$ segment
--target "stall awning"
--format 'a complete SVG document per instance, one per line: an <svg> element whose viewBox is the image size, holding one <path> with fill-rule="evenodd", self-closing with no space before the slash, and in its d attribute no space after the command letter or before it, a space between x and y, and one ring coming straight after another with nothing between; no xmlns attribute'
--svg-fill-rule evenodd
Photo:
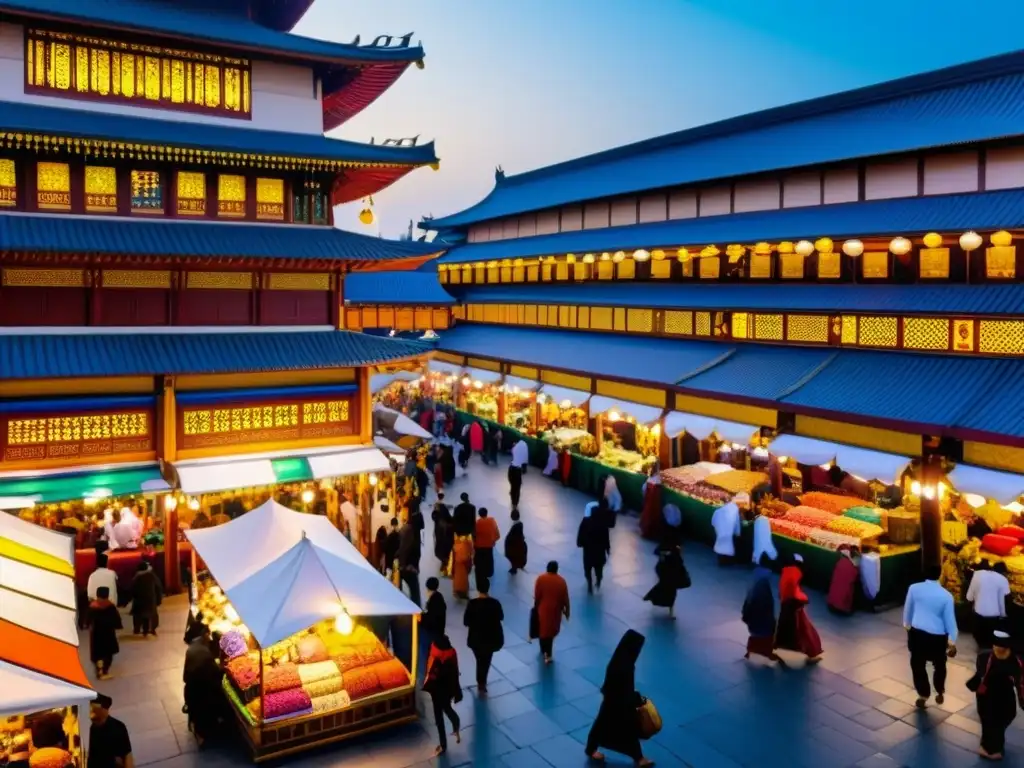
<svg viewBox="0 0 1024 768"><path fill-rule="evenodd" d="M578 407L591 398L591 393L589 392L547 384L544 384L540 390L540 394L543 394L557 404L560 404L568 401L571 407Z"/></svg>
<svg viewBox="0 0 1024 768"><path fill-rule="evenodd" d="M330 477L339 477L366 472L389 471L390 465L385 457L376 447L360 446L347 449L337 447L297 452L276 452L228 458L224 457L183 461L175 464L181 492L191 495L196 495L244 488L267 486L283 483L308 481Z"/></svg>
<svg viewBox="0 0 1024 768"><path fill-rule="evenodd" d="M507 391L512 391L517 387L520 391L527 392L536 391L542 384L537 381L514 376L506 376L504 383Z"/></svg>
<svg viewBox="0 0 1024 768"><path fill-rule="evenodd" d="M82 704L95 698L96 694L91 689L60 680L28 669L24 669L4 661L0 661L0 690L3 694L0 698L0 718L38 712L71 704Z"/></svg>
<svg viewBox="0 0 1024 768"><path fill-rule="evenodd" d="M590 412L592 416L598 414L605 413L611 410L617 410L623 415L632 416L639 424L648 424L658 420L663 412L662 408L628 401L600 395L595 395L590 400Z"/></svg>
<svg viewBox="0 0 1024 768"><path fill-rule="evenodd" d="M409 615L419 614L420 609L373 567L366 559L325 517L294 512L271 500L252 511L222 526L188 531L187 536L245 624L262 647L278 642L320 621L334 617L343 609L353 617Z"/></svg>
<svg viewBox="0 0 1024 768"><path fill-rule="evenodd" d="M170 488L161 476L159 468L155 463L114 466L88 467L48 472L14 472L0 474L0 509L23 509L37 503L57 503L93 497L101 498L166 491Z"/></svg>
<svg viewBox="0 0 1024 768"><path fill-rule="evenodd" d="M793 435L786 434L778 436L768 447L770 452L778 456L786 456L808 465L820 465L834 462L840 469L863 479L894 483L898 474L903 470L910 461L908 457Z"/></svg>
<svg viewBox="0 0 1024 768"><path fill-rule="evenodd" d="M375 433L389 432L396 436L413 438L417 440L429 440L433 437L431 433L419 425L414 420L398 411L384 406L378 403L373 406L374 422Z"/></svg>
<svg viewBox="0 0 1024 768"><path fill-rule="evenodd" d="M420 374L412 372L399 372L388 374L376 374L371 377L370 384L371 394L376 394L392 384L398 382L413 382L420 378Z"/></svg>
<svg viewBox="0 0 1024 768"><path fill-rule="evenodd" d="M500 372L471 367L466 367L463 371L463 375L468 377L475 382L478 381L485 384L495 383L501 380L502 376Z"/></svg>
<svg viewBox="0 0 1024 768"><path fill-rule="evenodd" d="M723 441L745 445L749 444L753 435L759 431L758 427L752 425L722 420L700 415L677 411L672 411L665 417L665 433L670 438L674 438L685 432L700 440L705 439L715 432Z"/></svg>
<svg viewBox="0 0 1024 768"><path fill-rule="evenodd" d="M0 517L0 555L7 558L44 570L73 577L74 539L70 535L51 530L20 519L14 515L3 513Z"/></svg>
<svg viewBox="0 0 1024 768"><path fill-rule="evenodd" d="M960 464L947 476L949 481L957 491L963 494L970 493L979 495L987 499L994 499L1001 504L1009 504L1016 501L1024 492L1024 476L1018 474L998 471L970 465Z"/></svg>

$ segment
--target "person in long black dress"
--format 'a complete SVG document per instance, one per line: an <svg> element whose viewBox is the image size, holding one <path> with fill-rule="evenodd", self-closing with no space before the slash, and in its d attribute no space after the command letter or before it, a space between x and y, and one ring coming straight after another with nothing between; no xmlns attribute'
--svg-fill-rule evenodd
<svg viewBox="0 0 1024 768"><path fill-rule="evenodd" d="M659 560L656 566L657 584L645 595L644 600L650 602L655 606L669 608L669 618L674 619L674 606L678 590L689 588L691 584L690 578L682 558L681 550L678 546L668 550L662 550L659 554Z"/></svg>
<svg viewBox="0 0 1024 768"><path fill-rule="evenodd" d="M1001 760L1005 749L1005 732L1015 718L1018 705L1024 707L1024 679L1024 663L1012 652L1009 634L997 630L993 634L993 646L991 650L979 652L976 663L976 673L966 684L971 691L975 692L977 709L982 728L980 755L988 760Z"/></svg>
<svg viewBox="0 0 1024 768"><path fill-rule="evenodd" d="M640 740L640 723L637 710L643 701L635 688L635 665L645 642L644 636L634 630L627 630L618 645L607 667L605 680L601 690L603 698L597 717L589 733L585 749L586 753L592 760L603 761L605 756L599 751L600 747L632 757L637 766L649 766L654 764L643 756Z"/></svg>
<svg viewBox="0 0 1024 768"><path fill-rule="evenodd" d="M209 630L204 626L190 643L186 652L183 670L184 698L191 729L200 747L217 733L221 714L219 703L223 700L221 688L223 674L216 661Z"/></svg>
<svg viewBox="0 0 1024 768"><path fill-rule="evenodd" d="M133 634L145 636L151 634L156 637L159 622L158 608L162 601L162 588L154 571L148 562L142 561L139 565L132 587L132 605L131 612L133 619Z"/></svg>
<svg viewBox="0 0 1024 768"><path fill-rule="evenodd" d="M525 570L528 556L528 547L525 537L523 525L520 518L519 510L512 510L511 515L512 525L505 537L505 555L510 564L509 573L514 575L520 570Z"/></svg>
<svg viewBox="0 0 1024 768"><path fill-rule="evenodd" d="M439 494L438 500L435 504L432 514L432 518L434 525L434 549L435 555L439 562L442 575L446 575L454 541L453 517L450 509L444 502L444 494Z"/></svg>
<svg viewBox="0 0 1024 768"><path fill-rule="evenodd" d="M577 547L582 550L584 571L589 593L593 593L595 577L597 590L600 590L603 577L603 571L610 549L609 527L600 513L599 505L591 502L585 509L584 516L578 529L577 540Z"/></svg>
<svg viewBox="0 0 1024 768"><path fill-rule="evenodd" d="M96 599L91 602L89 607L90 625L90 657L95 666L97 680L108 680L113 659L119 651L117 631L123 628L122 620L116 605L110 599L110 591L108 586L99 586L97 590Z"/></svg>

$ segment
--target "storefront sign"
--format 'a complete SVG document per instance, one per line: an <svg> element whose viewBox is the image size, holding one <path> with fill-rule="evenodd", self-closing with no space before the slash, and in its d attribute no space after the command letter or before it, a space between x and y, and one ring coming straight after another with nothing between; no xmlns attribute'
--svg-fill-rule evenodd
<svg viewBox="0 0 1024 768"><path fill-rule="evenodd" d="M154 450L153 433L154 413L146 410L124 412L65 415L14 415L2 417L0 427L3 431L2 462L9 462L82 459L148 452Z"/></svg>
<svg viewBox="0 0 1024 768"><path fill-rule="evenodd" d="M179 411L177 432L179 447L186 450L191 449L252 444L308 441L353 435L356 431L355 404L350 397L325 400L299 401L245 405L217 405L186 407Z"/></svg>

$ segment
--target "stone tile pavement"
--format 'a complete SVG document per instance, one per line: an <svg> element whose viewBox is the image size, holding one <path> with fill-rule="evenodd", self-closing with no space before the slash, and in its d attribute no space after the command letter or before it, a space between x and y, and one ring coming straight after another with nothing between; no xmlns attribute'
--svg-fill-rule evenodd
<svg viewBox="0 0 1024 768"><path fill-rule="evenodd" d="M639 538L635 519L623 518L613 532L611 559L601 593L588 597L574 537L586 498L545 478L532 468L525 480L521 510L530 551L529 572L510 577L499 555L492 592L504 605L506 648L495 655L487 699L478 698L474 685L456 708L463 720L462 745L449 741L449 754L440 760L431 758L437 737L429 707L421 700L422 721L289 761L306 766L342 765L348 768L420 768L427 765L508 768L575 768L587 765L582 746L600 703L599 689L610 653L627 627L640 631L648 638L637 669L637 687L656 702L666 724L662 732L644 745L645 754L662 766L778 768L894 768L898 766L957 768L982 764L975 752L980 731L973 700L966 687L975 652L971 638L960 640L960 657L951 664L945 705L915 710L900 610L840 619L827 613L822 595L812 594L811 613L822 636L826 656L818 666L807 668L797 659L788 671L742 658L747 634L738 614L750 575L746 568L718 569L708 548L691 543L684 554L695 585L680 594L675 622L641 599L654 580L653 546ZM174 597L163 607L163 634L156 640L123 639L114 679L96 685L115 700L114 714L126 722L132 737L136 764L175 768L223 768L245 764L244 756L226 748L197 753L181 713L184 601ZM557 559L571 587L572 615L555 644L555 664L540 664L538 646L525 641L534 579L550 559ZM474 462L468 475L446 490L449 502L465 489L478 506L487 506L504 531L510 525L505 471ZM459 652L464 685L473 682L473 657L466 647L462 605L452 600L449 581L441 580L449 608L449 633ZM1024 765L1024 716L1010 729L1007 765ZM422 579L437 573L427 521ZM630 765L626 758L609 754L609 765Z"/></svg>

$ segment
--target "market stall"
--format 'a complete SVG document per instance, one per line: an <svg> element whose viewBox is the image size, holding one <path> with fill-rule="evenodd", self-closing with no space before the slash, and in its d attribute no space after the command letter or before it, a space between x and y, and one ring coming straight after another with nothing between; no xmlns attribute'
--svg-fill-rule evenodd
<svg viewBox="0 0 1024 768"><path fill-rule="evenodd" d="M748 469L762 467L767 463L767 452L756 448L761 429L757 426L673 410L664 417L664 433L670 440L677 441L688 437L692 442L688 449L676 450L675 455L681 460L672 463L689 464L686 459L693 455L701 461L719 463L739 469Z"/></svg>
<svg viewBox="0 0 1024 768"><path fill-rule="evenodd" d="M223 687L255 761L279 757L417 719L415 700L418 608L377 571L325 518L294 512L271 500L248 514L218 528L190 531L188 537L209 571L198 578L194 596L193 613L222 635L220 645L226 674ZM400 617L413 617L408 631Z"/></svg>
<svg viewBox="0 0 1024 768"><path fill-rule="evenodd" d="M419 372L403 371L373 374L370 379L370 389L373 401L382 403L389 407L401 410L417 400L421 392L421 384L424 377Z"/></svg>
<svg viewBox="0 0 1024 768"><path fill-rule="evenodd" d="M502 396L504 400L501 410L503 414L503 424L523 434L536 434L537 428L537 391L540 386L539 382L515 376L505 376L502 386Z"/></svg>
<svg viewBox="0 0 1024 768"><path fill-rule="evenodd" d="M49 531L0 511L0 763L82 768L86 765L88 706L95 695L79 661L73 574L73 541L69 536Z"/></svg>
<svg viewBox="0 0 1024 768"><path fill-rule="evenodd" d="M549 441L560 447L570 447L579 443L590 436L588 429L589 415L587 404L591 397L590 392L545 384L538 391L538 431L543 432Z"/></svg>
<svg viewBox="0 0 1024 768"><path fill-rule="evenodd" d="M467 367L462 370L458 383L457 400L460 408L470 414L496 422L501 423L500 407L499 403L502 393L501 383L502 374L496 371Z"/></svg>
<svg viewBox="0 0 1024 768"><path fill-rule="evenodd" d="M462 375L462 366L435 360L430 360L423 376L420 385L422 395L429 398L438 403L456 403L458 381Z"/></svg>
<svg viewBox="0 0 1024 768"><path fill-rule="evenodd" d="M589 402L589 412L596 425L594 435L597 445L596 461L606 466L641 474L656 462L661 428L659 423L663 408L598 395L594 395Z"/></svg>

